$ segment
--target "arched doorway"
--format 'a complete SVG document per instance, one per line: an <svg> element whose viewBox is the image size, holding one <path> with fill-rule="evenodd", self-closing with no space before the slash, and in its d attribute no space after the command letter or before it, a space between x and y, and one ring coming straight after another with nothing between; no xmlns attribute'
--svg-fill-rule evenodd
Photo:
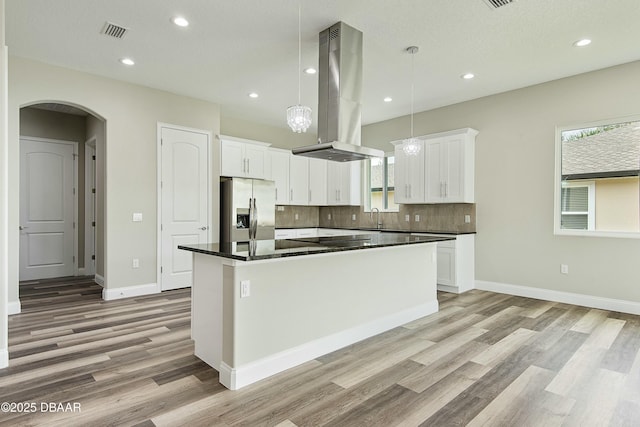
<svg viewBox="0 0 640 427"><path fill-rule="evenodd" d="M20 108L20 281L67 276L94 276L99 284L104 284L104 168L105 120L88 109L80 106L58 101L30 103Z"/></svg>

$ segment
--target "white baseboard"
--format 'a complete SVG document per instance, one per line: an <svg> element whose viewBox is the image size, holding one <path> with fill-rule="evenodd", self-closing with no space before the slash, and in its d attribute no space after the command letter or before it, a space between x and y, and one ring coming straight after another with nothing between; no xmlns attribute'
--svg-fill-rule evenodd
<svg viewBox="0 0 640 427"><path fill-rule="evenodd" d="M103 300L114 300L124 298L146 295L154 294L160 292L160 288L157 283L152 283L148 284L138 285L133 286L110 289L104 288L102 294Z"/></svg>
<svg viewBox="0 0 640 427"><path fill-rule="evenodd" d="M433 301L428 303L363 324L313 341L236 368L233 368L222 362L219 371L219 381L229 389L236 390L270 376L357 342L434 313L438 312L438 301Z"/></svg>
<svg viewBox="0 0 640 427"><path fill-rule="evenodd" d="M0 349L0 369L8 367L8 350L6 349Z"/></svg>
<svg viewBox="0 0 640 427"><path fill-rule="evenodd" d="M444 285L438 284L437 286L437 290L440 291L446 292L459 294L461 293L458 287L456 286Z"/></svg>
<svg viewBox="0 0 640 427"><path fill-rule="evenodd" d="M105 281L104 277L100 275L96 274L94 279L96 283L103 287L104 287Z"/></svg>
<svg viewBox="0 0 640 427"><path fill-rule="evenodd" d="M21 304L19 300L17 301L9 301L7 304L7 309L8 315L12 315L21 313Z"/></svg>
<svg viewBox="0 0 640 427"><path fill-rule="evenodd" d="M476 280L475 285L476 289L532 298L583 306L587 307L632 314L640 315L640 303L636 302L581 294L572 293L532 287L485 281L480 281Z"/></svg>

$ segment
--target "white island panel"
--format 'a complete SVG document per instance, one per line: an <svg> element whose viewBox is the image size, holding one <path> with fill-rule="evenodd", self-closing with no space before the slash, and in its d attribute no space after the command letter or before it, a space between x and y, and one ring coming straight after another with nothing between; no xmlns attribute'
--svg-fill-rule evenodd
<svg viewBox="0 0 640 427"><path fill-rule="evenodd" d="M359 341L436 312L438 308L436 293L436 243L418 244L245 262L202 254L194 254L193 337L196 342L196 355L219 371L221 383L231 389L237 389L269 376ZM241 298L241 282L249 280L250 296ZM215 303L209 299L222 296L222 303ZM218 278L197 279L212 273ZM198 287L214 288L205 291Z"/></svg>

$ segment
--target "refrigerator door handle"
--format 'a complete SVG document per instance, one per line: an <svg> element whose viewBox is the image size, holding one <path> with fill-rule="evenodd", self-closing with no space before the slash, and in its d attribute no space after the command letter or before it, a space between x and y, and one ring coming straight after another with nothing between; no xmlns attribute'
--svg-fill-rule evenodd
<svg viewBox="0 0 640 427"><path fill-rule="evenodd" d="M249 240L256 240L257 228L257 215L258 215L256 203L256 199L252 198L250 201L249 224Z"/></svg>

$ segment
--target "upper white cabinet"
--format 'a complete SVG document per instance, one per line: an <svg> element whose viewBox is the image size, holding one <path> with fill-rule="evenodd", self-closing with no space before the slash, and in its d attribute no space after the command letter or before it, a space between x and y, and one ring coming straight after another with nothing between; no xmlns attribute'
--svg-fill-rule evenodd
<svg viewBox="0 0 640 427"><path fill-rule="evenodd" d="M316 206L320 206L327 205L327 197L328 193L327 186L327 176L328 160L309 158L309 205Z"/></svg>
<svg viewBox="0 0 640 427"><path fill-rule="evenodd" d="M360 205L361 161L343 162L337 162L327 161L327 205Z"/></svg>
<svg viewBox="0 0 640 427"><path fill-rule="evenodd" d="M457 131L453 131L425 141L425 203L471 203L475 202L474 193L474 154L476 130L467 128Z"/></svg>
<svg viewBox="0 0 640 427"><path fill-rule="evenodd" d="M394 195L396 203L419 203L424 202L425 166L424 143L420 143L422 147L420 152L416 155L408 155L403 151L401 142L395 142L394 154L395 158L394 178L395 180L395 191Z"/></svg>
<svg viewBox="0 0 640 427"><path fill-rule="evenodd" d="M394 141L395 167L394 173L395 185L395 203L474 203L474 162L475 136L479 133L475 129L465 128L451 131L417 137L421 140L421 151L415 156L406 155L402 149L402 141Z"/></svg>
<svg viewBox="0 0 640 427"><path fill-rule="evenodd" d="M289 193L290 191L289 199L291 205L309 205L309 158L301 156L290 155L289 172Z"/></svg>
<svg viewBox="0 0 640 427"><path fill-rule="evenodd" d="M244 140L237 138L225 136L220 136L220 172L221 176L257 178L263 179L266 178L265 167L266 156L268 144L256 141Z"/></svg>
<svg viewBox="0 0 640 427"><path fill-rule="evenodd" d="M290 191L289 190L289 177L290 159L291 155L289 151L279 149L269 148L267 152L267 168L268 172L266 178L275 182L276 192L276 205L285 205L289 204Z"/></svg>

